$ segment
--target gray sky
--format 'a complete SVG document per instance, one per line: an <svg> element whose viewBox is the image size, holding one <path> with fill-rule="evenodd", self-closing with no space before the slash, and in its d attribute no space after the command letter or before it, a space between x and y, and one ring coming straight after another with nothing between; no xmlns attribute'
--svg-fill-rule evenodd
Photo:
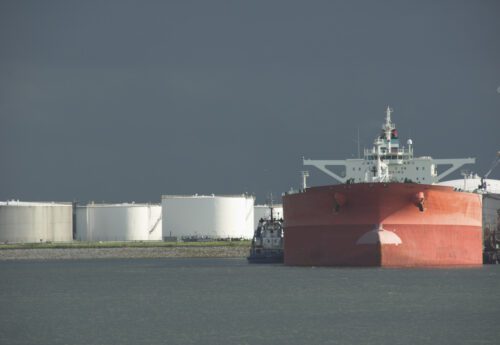
<svg viewBox="0 0 500 345"><path fill-rule="evenodd" d="M370 147L382 124L387 103L395 110L393 117L403 141L411 134L417 155L430 155L436 158L477 157L477 166L467 168L485 174L500 147L500 35L500 1L268 1L32 1L0 1L0 199L32 200L159 201L162 194L225 194L254 193L261 202L271 191L275 196L300 184L301 156L317 159L345 159L356 155L356 133L359 127L362 146ZM334 182L320 172L311 170L310 184L324 184ZM489 177L500 178L500 167Z"/></svg>

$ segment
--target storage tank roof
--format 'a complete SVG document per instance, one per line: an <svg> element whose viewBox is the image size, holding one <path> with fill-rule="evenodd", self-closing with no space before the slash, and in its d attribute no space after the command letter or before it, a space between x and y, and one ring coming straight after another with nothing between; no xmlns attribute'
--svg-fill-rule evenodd
<svg viewBox="0 0 500 345"><path fill-rule="evenodd" d="M124 208L139 207L160 206L162 206L160 204L150 203L117 203L113 204L109 203L110 204L104 203L87 203L89 204L81 205L77 205L78 208L111 208L113 207L118 208L122 207Z"/></svg>
<svg viewBox="0 0 500 345"><path fill-rule="evenodd" d="M0 206L21 206L25 207L36 206L72 206L72 202L30 202L15 200L10 200L6 201L0 201Z"/></svg>
<svg viewBox="0 0 500 345"><path fill-rule="evenodd" d="M479 177L475 177L471 178L443 181L437 184L439 185L446 186L450 186L455 188L471 192L477 190L482 181ZM483 182L487 183L486 184L486 192L489 193L500 194L500 180L492 179L484 179Z"/></svg>

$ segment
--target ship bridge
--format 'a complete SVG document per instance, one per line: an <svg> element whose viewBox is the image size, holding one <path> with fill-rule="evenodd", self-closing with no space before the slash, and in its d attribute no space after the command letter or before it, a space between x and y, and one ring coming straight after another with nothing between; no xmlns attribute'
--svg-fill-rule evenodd
<svg viewBox="0 0 500 345"><path fill-rule="evenodd" d="M395 125L391 119L392 109L388 106L386 110L386 116L381 133L374 141L372 149L365 149L363 158L342 160L319 160L303 159L303 166L313 166L341 183L386 182L410 182L428 184L438 183L442 179L466 164L475 164L475 158L451 159L433 159L427 156L419 157L413 157L413 143L410 138L407 142L408 147L400 146L398 133ZM346 169L342 177L331 170L331 166L342 166ZM438 173L438 166L449 166L444 172Z"/></svg>

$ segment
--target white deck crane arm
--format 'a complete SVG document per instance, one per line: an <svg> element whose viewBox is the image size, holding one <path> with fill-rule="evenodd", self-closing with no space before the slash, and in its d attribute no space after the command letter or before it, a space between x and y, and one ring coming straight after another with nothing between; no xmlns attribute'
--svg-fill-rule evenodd
<svg viewBox="0 0 500 345"><path fill-rule="evenodd" d="M345 160L319 160L303 159L303 165L307 165L315 167L329 176L332 177L341 183L345 183L347 179L338 175L332 171L327 168L327 166L346 166L346 164Z"/></svg>
<svg viewBox="0 0 500 345"><path fill-rule="evenodd" d="M457 170L461 167L466 164L474 164L475 162L475 158L466 158L462 159L434 159L433 161L436 166L441 165L450 165L452 166L440 174L436 177L437 181L439 181L453 172Z"/></svg>

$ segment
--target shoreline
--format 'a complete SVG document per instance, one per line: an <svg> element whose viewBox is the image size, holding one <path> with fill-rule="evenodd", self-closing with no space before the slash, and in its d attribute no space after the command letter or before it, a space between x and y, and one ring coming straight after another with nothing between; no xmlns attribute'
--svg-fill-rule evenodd
<svg viewBox="0 0 500 345"><path fill-rule="evenodd" d="M235 246L228 245L210 246L184 246L154 246L142 247L136 246L108 247L44 248L6 248L0 249L0 261L35 260L67 260L120 258L118 259L139 258L232 258L242 258L247 256L249 251L249 247L241 245Z"/></svg>

